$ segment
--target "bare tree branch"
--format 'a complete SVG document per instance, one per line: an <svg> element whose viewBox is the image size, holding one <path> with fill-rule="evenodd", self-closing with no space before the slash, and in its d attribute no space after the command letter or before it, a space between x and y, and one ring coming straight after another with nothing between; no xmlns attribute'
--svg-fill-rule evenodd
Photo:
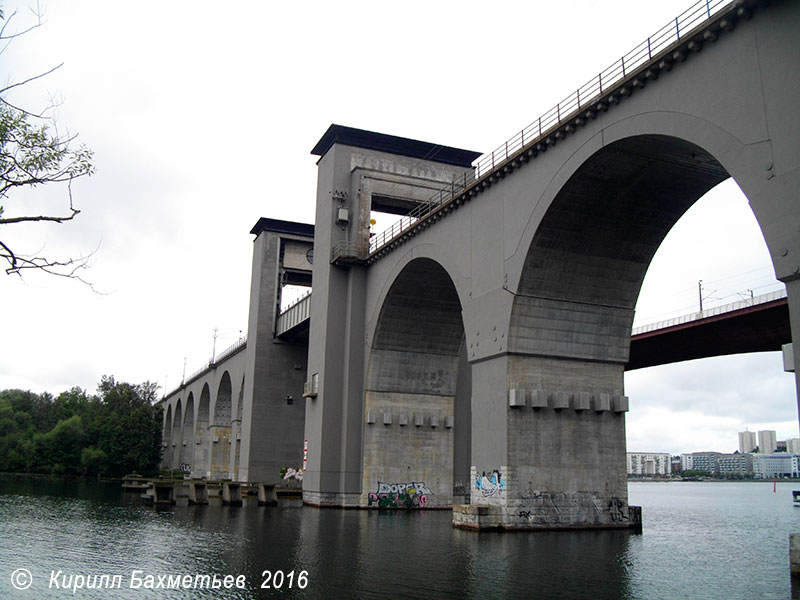
<svg viewBox="0 0 800 600"><path fill-rule="evenodd" d="M60 64L52 68L47 71L37 75L31 77L23 81L11 84L3 88L0 88L0 94L3 94L10 90L14 88L19 87L36 80L44 77L54 72L63 66L64 63L60 63Z"/></svg>
<svg viewBox="0 0 800 600"><path fill-rule="evenodd" d="M25 214L25 210L15 209L13 215L4 217L4 207L0 204L0 226L37 222L65 223L74 219L81 211L73 207L72 180L93 173L92 152L83 146L77 149L70 147L76 136L61 136L50 111L58 105L52 97L48 106L38 114L13 104L6 96L16 89L46 77L61 67L62 63L46 71L18 82L5 84L0 90L0 201L8 200L13 190L53 183L67 183L68 211L60 210L53 214ZM43 256L41 250L29 256L12 251L8 241L0 241L0 258L7 262L6 273L20 276L29 269L61 277L76 279L89 286L94 292L99 293L92 284L81 277L82 271L90 267L90 260L97 250L79 258L54 259ZM37 0L36 9L31 9L35 19L34 24L18 32L10 32L10 23L17 14L15 10L6 20L0 7L0 20L4 21L0 27L0 55L7 49L11 41L43 25L42 13ZM31 119L42 119L34 123Z"/></svg>
<svg viewBox="0 0 800 600"><path fill-rule="evenodd" d="M75 279L88 286L95 293L107 296L110 292L99 291L91 282L83 278L79 273L90 268L92 260L99 249L99 246L89 253L80 257L61 260L50 259L43 256L38 252L31 256L23 255L14 255L3 242L0 242L0 257L6 260L10 265L4 270L8 274L15 274L21 277L24 271L33 270L64 278Z"/></svg>
<svg viewBox="0 0 800 600"><path fill-rule="evenodd" d="M0 246L5 250L6 254L0 254L4 258L8 260L11 266L10 269L15 269L17 264L17 259L13 252L0 240Z"/></svg>

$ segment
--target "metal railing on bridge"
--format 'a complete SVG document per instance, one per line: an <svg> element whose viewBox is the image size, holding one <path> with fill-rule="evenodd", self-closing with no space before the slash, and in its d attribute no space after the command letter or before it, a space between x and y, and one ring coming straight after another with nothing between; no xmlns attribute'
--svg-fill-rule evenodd
<svg viewBox="0 0 800 600"><path fill-rule="evenodd" d="M275 335L278 337L284 334L304 321L310 318L311 302L311 289L307 293L289 305L278 315Z"/></svg>
<svg viewBox="0 0 800 600"><path fill-rule="evenodd" d="M207 362L203 366L191 373L188 377L184 377L180 384L174 388L168 393L163 394L165 398L175 393L186 385L190 383L210 370L221 364L227 359L237 353L245 347L247 342L247 337L243 336L227 348L222 351Z"/></svg>
<svg viewBox="0 0 800 600"><path fill-rule="evenodd" d="M752 298L718 306L670 319L632 328L632 336L638 335L672 327L718 315L787 298L787 293L785 288L776 291L760 295Z"/></svg>
<svg viewBox="0 0 800 600"><path fill-rule="evenodd" d="M502 167L524 149L535 145L545 140L563 125L578 118L579 114L637 71L653 62L664 50L692 33L697 27L710 21L727 9L741 5L741 0L699 0L688 9L556 105L514 136L492 151L479 157L464 174L388 228L370 239L368 252L360 248L353 250L361 253L358 257L363 259L378 252L400 235L453 200L477 182Z"/></svg>

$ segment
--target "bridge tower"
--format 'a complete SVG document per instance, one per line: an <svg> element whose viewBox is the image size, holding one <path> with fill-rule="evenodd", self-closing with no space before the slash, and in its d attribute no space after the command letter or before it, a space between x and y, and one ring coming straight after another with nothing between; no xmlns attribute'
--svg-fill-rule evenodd
<svg viewBox="0 0 800 600"><path fill-rule="evenodd" d="M398 362L392 372L368 368L372 332L364 325L373 315L368 314L367 268L364 261L369 249L371 212L404 214L428 202L435 193L462 176L479 153L340 126L332 125L311 152L319 156L315 230L313 285L308 371L310 391L306 406L306 436L308 447L308 462L303 484L306 503L341 506L367 506L372 488L387 480L403 483L439 476L447 489L436 498L448 506L452 501L452 469L454 437L443 413L441 426L431 425L431 405L453 405L453 390L421 395L414 384L421 372ZM409 420L416 407L425 424L425 436L409 446L407 434L419 432ZM392 353L402 341L390 333L383 337L384 346L370 351ZM460 307L456 307L455 316L460 324ZM463 330L458 335L457 347L461 345ZM407 406L414 400L424 403Z"/></svg>
<svg viewBox="0 0 800 600"><path fill-rule="evenodd" d="M240 405L231 414L232 426L230 452L225 457L231 464L229 471L241 481L278 482L282 467L298 468L302 465L304 408L302 398L306 369L307 330L278 332L277 325L283 285L311 286L312 242L315 228L311 225L266 218L261 218L250 232L255 235L243 392Z"/></svg>

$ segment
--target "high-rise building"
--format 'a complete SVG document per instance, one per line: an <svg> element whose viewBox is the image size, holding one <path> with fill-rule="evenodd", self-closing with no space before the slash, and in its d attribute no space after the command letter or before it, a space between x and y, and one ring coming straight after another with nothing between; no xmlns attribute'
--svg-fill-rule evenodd
<svg viewBox="0 0 800 600"><path fill-rule="evenodd" d="M787 452L791 454L796 454L800 455L800 438L791 438L786 440L787 446Z"/></svg>
<svg viewBox="0 0 800 600"><path fill-rule="evenodd" d="M738 433L739 439L739 453L743 454L753 452L757 445L755 432L746 431Z"/></svg>
<svg viewBox="0 0 800 600"><path fill-rule="evenodd" d="M763 430L758 432L758 438L759 454L767 454L775 452L777 448L777 441L776 432L773 430Z"/></svg>

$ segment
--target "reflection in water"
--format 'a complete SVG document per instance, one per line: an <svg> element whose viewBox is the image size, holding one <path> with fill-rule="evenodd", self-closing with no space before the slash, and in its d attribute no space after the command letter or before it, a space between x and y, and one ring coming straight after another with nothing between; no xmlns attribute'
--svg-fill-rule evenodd
<svg viewBox="0 0 800 600"><path fill-rule="evenodd" d="M282 598L384 598L388 596L416 598L784 598L789 596L788 533L800 530L800 510L791 506L791 484L779 484L777 495L766 484L632 483L631 502L644 506L644 534L619 531L476 533L452 528L450 511L379 511L201 506L163 510L120 504L120 485L0 475L0 593L22 595L11 587L10 574L20 566L29 569L35 578L26 598L64 596L64 590L47 590L50 573L123 575L123 590L78 590L76 597L260 598L275 595L276 589L260 589L268 571L283 576ZM127 590L134 568L151 575L190 574L245 575L246 590ZM297 577L305 570L308 586L299 590ZM293 588L288 590L289 573L294 572Z"/></svg>

